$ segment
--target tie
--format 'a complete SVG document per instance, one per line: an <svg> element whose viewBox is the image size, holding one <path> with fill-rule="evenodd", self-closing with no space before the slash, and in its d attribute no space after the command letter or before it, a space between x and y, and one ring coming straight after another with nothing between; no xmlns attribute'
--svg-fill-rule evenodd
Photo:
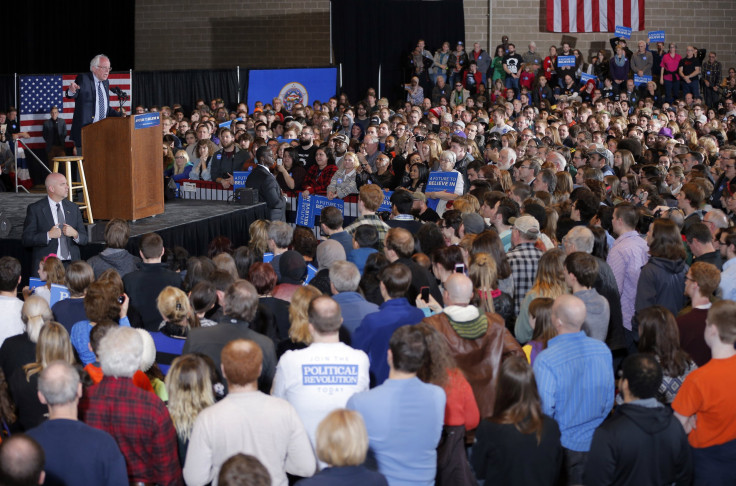
<svg viewBox="0 0 736 486"><path fill-rule="evenodd" d="M97 95L98 103L99 117L98 122L106 117L105 98L102 87L102 82L97 82Z"/></svg>
<svg viewBox="0 0 736 486"><path fill-rule="evenodd" d="M62 260L70 260L70 255L69 255L67 238L62 234L59 240L59 245L60 255ZM64 215L59 203L56 204L57 217L58 223L61 229L65 223Z"/></svg>

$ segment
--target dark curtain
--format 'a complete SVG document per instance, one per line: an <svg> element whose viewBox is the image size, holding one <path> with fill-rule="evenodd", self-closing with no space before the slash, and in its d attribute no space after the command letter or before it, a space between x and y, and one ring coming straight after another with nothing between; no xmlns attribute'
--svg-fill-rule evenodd
<svg viewBox="0 0 736 486"><path fill-rule="evenodd" d="M420 38L426 40L426 48L433 53L447 40L452 46L459 41L464 41L465 34L463 0L443 0L433 1L411 0L332 0L332 13L333 45L337 64L342 64L342 90L347 93L351 101L356 101L365 97L366 90L370 87L378 88L378 72L381 65L381 95L391 100L405 98L403 84L409 81L410 73L408 64L409 56Z"/></svg>
<svg viewBox="0 0 736 486"><path fill-rule="evenodd" d="M15 83L13 73L8 75L0 75L0 111L4 112L11 106L15 106Z"/></svg>
<svg viewBox="0 0 736 486"><path fill-rule="evenodd" d="M103 53L110 57L112 66L116 71L134 69L134 38L135 0L102 1L98 0L76 0L54 1L28 0L17 1L2 1L3 54L0 73L38 74L51 73L84 72L89 70L89 63L95 55Z"/></svg>
<svg viewBox="0 0 736 486"><path fill-rule="evenodd" d="M192 110L197 99L202 98L208 104L210 99L220 97L225 101L225 106L229 109L234 108L237 104L239 86L235 69L205 70L157 71L133 71L133 106L140 105L147 107L155 105L161 106L182 103L186 114ZM241 86L243 77L247 77L247 71L241 69Z"/></svg>

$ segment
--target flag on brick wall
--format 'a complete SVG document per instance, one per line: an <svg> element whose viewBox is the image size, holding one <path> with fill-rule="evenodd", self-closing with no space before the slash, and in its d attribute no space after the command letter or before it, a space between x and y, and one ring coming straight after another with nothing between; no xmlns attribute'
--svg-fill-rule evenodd
<svg viewBox="0 0 736 486"><path fill-rule="evenodd" d="M640 31L645 30L645 0L547 0L547 31L552 32L568 32L572 33L593 32L615 32L615 26L631 27L633 31Z"/></svg>
<svg viewBox="0 0 736 486"><path fill-rule="evenodd" d="M76 74L58 75L20 76L20 110L21 132L28 132L31 138L23 140L32 149L44 149L46 145L42 133L44 121L49 118L51 107L57 106L59 110L59 117L65 120L67 128L67 146L70 147L74 144L68 139L71 129L75 103L74 99L65 97L65 92L68 87L76 78ZM109 83L111 88L117 86L131 97L132 89L130 72L109 74ZM109 92L110 103L115 109L119 108L118 96ZM131 103L130 98L124 104L126 113L130 114Z"/></svg>

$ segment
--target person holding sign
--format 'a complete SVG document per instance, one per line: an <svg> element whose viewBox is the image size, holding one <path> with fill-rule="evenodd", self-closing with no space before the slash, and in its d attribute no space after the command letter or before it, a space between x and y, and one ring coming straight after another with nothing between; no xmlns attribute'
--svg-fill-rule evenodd
<svg viewBox="0 0 736 486"><path fill-rule="evenodd" d="M210 169L212 180L219 183L225 189L230 188L234 183L234 178L233 173L237 171L241 171L248 159L247 152L240 150L235 144L235 139L232 132L228 129L222 129L220 136L220 142L223 148L214 154Z"/></svg>
<svg viewBox="0 0 736 486"><path fill-rule="evenodd" d="M440 216L446 211L447 201L451 201L463 194L464 182L462 175L458 171L454 169L456 161L456 157L455 153L449 150L445 150L440 156L440 172L453 173L458 174L454 192L450 192L446 190L442 191L427 192L426 194L428 198L438 199L440 200L437 206L436 211Z"/></svg>

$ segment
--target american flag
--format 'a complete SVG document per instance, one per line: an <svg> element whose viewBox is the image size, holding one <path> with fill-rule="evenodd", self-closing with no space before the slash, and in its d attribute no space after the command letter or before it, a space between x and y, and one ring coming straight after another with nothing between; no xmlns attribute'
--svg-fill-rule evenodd
<svg viewBox="0 0 736 486"><path fill-rule="evenodd" d="M73 147L73 142L68 138L70 134L75 104L75 100L64 96L67 88L76 78L77 74L66 74L62 75L20 76L20 94L21 98L20 111L21 131L28 132L31 138L23 140L32 149L45 149L46 145L42 133L44 121L50 118L50 111L52 106L57 106L59 110L59 117L65 120L67 128L67 147ZM109 83L111 88L117 86L131 97L124 104L125 111L130 115L132 92L130 72L109 74ZM110 92L109 94L111 107L119 108L118 96Z"/></svg>
<svg viewBox="0 0 736 486"><path fill-rule="evenodd" d="M641 31L645 30L644 22L645 18L645 0L547 0L547 9L546 18L548 32L569 32L573 33L592 32L614 32L616 26L632 27L632 31Z"/></svg>

